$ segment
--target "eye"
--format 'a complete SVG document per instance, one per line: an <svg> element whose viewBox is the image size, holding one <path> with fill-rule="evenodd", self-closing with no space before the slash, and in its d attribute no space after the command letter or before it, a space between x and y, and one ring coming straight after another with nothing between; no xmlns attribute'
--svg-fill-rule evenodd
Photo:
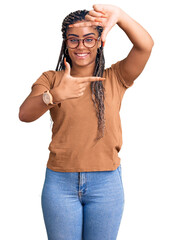
<svg viewBox="0 0 173 240"><path fill-rule="evenodd" d="M78 39L74 38L72 38L68 40L72 43L77 43L78 41Z"/></svg>
<svg viewBox="0 0 173 240"><path fill-rule="evenodd" d="M95 40L92 38L86 38L85 41L89 43L89 42L93 42Z"/></svg>

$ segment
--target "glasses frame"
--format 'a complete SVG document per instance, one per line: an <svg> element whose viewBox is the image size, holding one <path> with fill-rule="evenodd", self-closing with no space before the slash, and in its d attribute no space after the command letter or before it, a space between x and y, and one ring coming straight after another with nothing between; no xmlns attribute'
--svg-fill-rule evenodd
<svg viewBox="0 0 173 240"><path fill-rule="evenodd" d="M76 47L72 48L68 46L67 41L67 40L75 38L76 37L70 37L65 39L66 44L68 48L73 49L77 48L79 46L79 42L82 41L83 45L87 48L93 48L96 44L97 40L98 42L101 37L100 35L98 38L90 37L89 36L81 39L78 39L78 43ZM86 47L84 43L84 40L88 38L91 38L95 40L95 43L93 47Z"/></svg>

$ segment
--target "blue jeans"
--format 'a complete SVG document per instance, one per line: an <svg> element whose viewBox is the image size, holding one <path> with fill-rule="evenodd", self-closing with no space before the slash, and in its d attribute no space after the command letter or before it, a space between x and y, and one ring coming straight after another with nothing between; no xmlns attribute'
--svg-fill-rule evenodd
<svg viewBox="0 0 173 240"><path fill-rule="evenodd" d="M82 172L56 172L46 167L46 174L41 199L44 221L46 228L48 240L116 240L124 208L124 194L121 171L121 164L116 170L110 171Z"/></svg>

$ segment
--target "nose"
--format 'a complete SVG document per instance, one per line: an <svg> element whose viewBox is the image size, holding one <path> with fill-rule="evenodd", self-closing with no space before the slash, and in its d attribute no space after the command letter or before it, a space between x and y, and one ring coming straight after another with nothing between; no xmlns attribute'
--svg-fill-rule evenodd
<svg viewBox="0 0 173 240"><path fill-rule="evenodd" d="M80 39L79 44L77 48L82 49L80 48L84 49L86 48L84 45L82 39L81 41Z"/></svg>

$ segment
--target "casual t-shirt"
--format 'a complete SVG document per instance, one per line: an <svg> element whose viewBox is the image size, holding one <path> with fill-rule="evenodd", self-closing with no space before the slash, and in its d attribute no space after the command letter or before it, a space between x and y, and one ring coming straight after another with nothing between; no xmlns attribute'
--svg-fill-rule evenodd
<svg viewBox="0 0 173 240"><path fill-rule="evenodd" d="M49 146L49 156L47 166L50 170L61 172L80 172L103 171L111 171L116 169L120 164L121 159L118 155L122 145L122 135L121 122L119 113L123 96L127 88L133 85L134 82L128 85L121 76L119 66L120 60L116 63L111 65L111 67L105 69L103 75L107 79L102 82L105 89L105 98L104 102L105 110L104 114L105 124L104 136L100 139L96 140L98 132L98 121L94 104L92 100L90 84L87 86L83 95L79 97L65 100L49 110L53 122L52 133L52 139ZM64 71L54 71L50 70L43 73L32 86L33 87L38 84L45 86L49 90L54 87L58 86Z"/></svg>

